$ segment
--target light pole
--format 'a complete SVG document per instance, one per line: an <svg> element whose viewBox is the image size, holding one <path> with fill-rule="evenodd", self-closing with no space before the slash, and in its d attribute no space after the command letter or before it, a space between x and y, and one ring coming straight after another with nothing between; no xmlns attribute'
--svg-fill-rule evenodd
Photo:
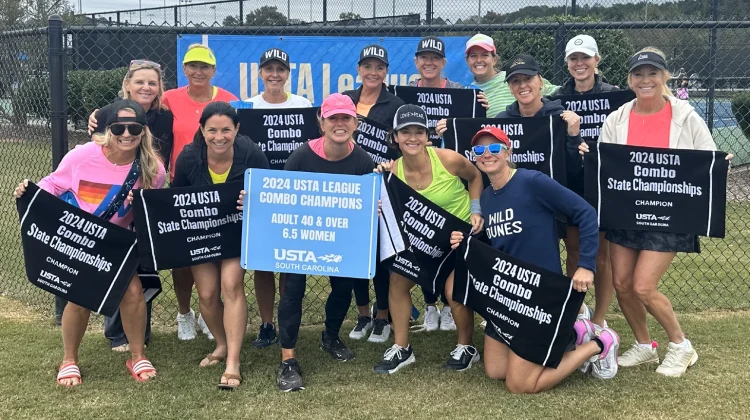
<svg viewBox="0 0 750 420"><path fill-rule="evenodd" d="M217 17L216 6L214 5L209 7L212 9L213 9L214 15L214 23L217 23Z"/></svg>

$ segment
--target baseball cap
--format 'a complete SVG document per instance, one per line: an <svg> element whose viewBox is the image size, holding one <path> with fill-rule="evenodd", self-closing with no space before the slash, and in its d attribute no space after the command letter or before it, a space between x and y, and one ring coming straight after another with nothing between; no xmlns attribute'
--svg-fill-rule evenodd
<svg viewBox="0 0 750 420"><path fill-rule="evenodd" d="M522 74L532 76L539 74L540 70L537 62L531 55L518 55L506 63L503 69L506 73L505 81L507 82L514 74Z"/></svg>
<svg viewBox="0 0 750 420"><path fill-rule="evenodd" d="M388 55L387 50L383 47L379 45L375 44L371 44L361 49L360 57L358 63L359 64L364 60L368 58L375 58L380 60L387 65L389 64L388 59Z"/></svg>
<svg viewBox="0 0 750 420"><path fill-rule="evenodd" d="M260 58L259 65L261 67L266 63L274 60L279 62L288 69L290 69L290 65L289 61L288 54L282 50L277 48L272 48L262 53Z"/></svg>
<svg viewBox="0 0 750 420"><path fill-rule="evenodd" d="M433 52L438 54L443 57L445 57L445 49L443 41L440 38L432 36L422 38L419 42L416 52L417 55L424 52Z"/></svg>
<svg viewBox="0 0 750 420"><path fill-rule="evenodd" d="M421 126L429 130L428 123L428 118L424 109L419 106L412 104L407 104L399 107L397 110L393 121L394 131L397 131L405 127L413 125Z"/></svg>
<svg viewBox="0 0 750 420"><path fill-rule="evenodd" d="M207 64L214 66L216 65L216 60L214 55L212 51L207 47L201 45L190 49L187 51L183 59L182 63L185 64L192 62L199 62Z"/></svg>
<svg viewBox="0 0 750 420"><path fill-rule="evenodd" d="M321 106L321 116L324 118L328 118L333 115L340 114L348 115L353 117L357 117L355 105L350 97L339 93L334 93L325 98Z"/></svg>
<svg viewBox="0 0 750 420"><path fill-rule="evenodd" d="M651 65L657 68L662 70L666 70L666 63L664 59L658 54L654 52L641 52L637 53L630 59L628 64L629 68L628 72L632 72L636 68L642 65Z"/></svg>
<svg viewBox="0 0 750 420"><path fill-rule="evenodd" d="M510 140L506 133L502 129L492 126L486 126L477 132L473 137L471 141L472 147L478 139L483 136L488 135L494 138L505 145L506 147L510 148Z"/></svg>
<svg viewBox="0 0 750 420"><path fill-rule="evenodd" d="M480 33L473 36L467 41L465 49L465 53L468 53L469 49L476 46L480 47L485 50L491 52L496 52L496 48L494 42L492 38L486 35Z"/></svg>
<svg viewBox="0 0 750 420"><path fill-rule="evenodd" d="M97 114L97 120L105 126L108 126L115 123L128 122L134 122L145 126L148 125L146 114L142 106L138 103L129 99L121 99L123 100L118 100L102 108ZM117 115L120 110L126 109L127 108L132 109L135 113L135 117L123 117Z"/></svg>
<svg viewBox="0 0 750 420"><path fill-rule="evenodd" d="M598 55L598 47L595 39L591 36L581 34L583 35L578 35L573 38L567 43L565 53L565 58L576 52L580 52L588 56L592 57Z"/></svg>

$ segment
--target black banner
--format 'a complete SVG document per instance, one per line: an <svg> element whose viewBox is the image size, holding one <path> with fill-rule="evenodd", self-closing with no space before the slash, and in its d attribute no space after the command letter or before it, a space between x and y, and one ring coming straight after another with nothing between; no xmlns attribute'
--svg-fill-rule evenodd
<svg viewBox="0 0 750 420"><path fill-rule="evenodd" d="M635 98L634 92L630 90L621 91L580 95L563 95L551 97L551 100L560 100L564 108L574 112L581 117L581 138L588 143L591 149L599 139L601 128L608 115L615 111L623 105Z"/></svg>
<svg viewBox="0 0 750 420"><path fill-rule="evenodd" d="M725 152L641 147L603 143L598 143L596 147L584 156L585 198L597 210L600 226L607 228L643 230L693 234L721 238L725 237L726 186L728 163Z"/></svg>
<svg viewBox="0 0 750 420"><path fill-rule="evenodd" d="M516 259L473 238L465 238L456 251L453 299L473 309L488 321L488 328L494 328L500 337L513 352L524 359L540 365L556 368L568 347L575 338L573 326L585 294L574 290L570 279L560 274L554 273Z"/></svg>
<svg viewBox="0 0 750 420"><path fill-rule="evenodd" d="M392 173L387 173L384 177L384 185L381 189L382 211L383 217L380 218L380 258L391 271L398 273L434 292L443 285L445 280L454 267L455 259L451 257L450 238L452 231L461 231L467 234L471 231L471 225L457 218L414 190Z"/></svg>
<svg viewBox="0 0 750 420"><path fill-rule="evenodd" d="M435 147L441 144L441 138L434 132L434 128L439 120L450 118L486 118L486 110L477 100L478 89L434 88L391 85L388 89L407 104L418 105L424 109L428 116L428 125L430 129L430 139Z"/></svg>
<svg viewBox="0 0 750 420"><path fill-rule="evenodd" d="M135 234L131 231L111 223L64 202L30 182L25 193L16 203L19 215L26 272L30 282L37 287L105 316L113 316L117 310L138 265Z"/></svg>
<svg viewBox="0 0 750 420"><path fill-rule="evenodd" d="M532 117L477 119L447 119L447 130L444 134L444 147L455 151L464 156L472 162L476 162L471 152L471 139L478 131L486 126L493 126L503 129L510 139L513 151L512 160L519 168L532 169L542 172L551 177L563 185L567 185L566 180L566 127L560 116ZM490 185L484 173L485 187Z"/></svg>
<svg viewBox="0 0 750 420"><path fill-rule="evenodd" d="M138 251L142 268L152 270L186 267L212 261L240 257L242 214L236 208L240 190L244 187L242 181L229 183L192 187L146 190L135 190L133 204L134 218L139 244Z"/></svg>
<svg viewBox="0 0 750 420"><path fill-rule="evenodd" d="M240 122L239 132L250 137L262 149L269 161L270 169L283 170L285 163L291 153L307 141L321 136L317 121L318 106L311 108L301 108L241 109L237 110Z"/></svg>
<svg viewBox="0 0 750 420"><path fill-rule="evenodd" d="M366 151L371 157L376 165L386 161L396 160L399 156L395 148L391 147L388 143L387 138L390 130L388 127L366 118L360 118L358 124L357 130L354 135L355 142Z"/></svg>

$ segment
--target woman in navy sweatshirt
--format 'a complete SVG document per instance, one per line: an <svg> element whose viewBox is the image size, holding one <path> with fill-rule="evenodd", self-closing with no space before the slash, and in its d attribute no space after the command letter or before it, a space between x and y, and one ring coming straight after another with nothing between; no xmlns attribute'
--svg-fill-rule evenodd
<svg viewBox="0 0 750 420"><path fill-rule="evenodd" d="M472 152L475 156L477 168L488 175L491 185L482 192L480 203L485 219L485 232L492 246L518 259L562 275L559 253L556 214L566 215L580 231L581 253L576 273L572 276L574 289L584 293L593 283L598 245L598 225L594 209L579 196L542 173L534 170L516 169L511 160L510 140L504 131L494 127L485 127L472 138ZM604 379L613 378L617 371L617 353L620 339L612 329L604 328L595 333L593 322L583 319L570 326L575 329L576 342L571 342L565 355L557 368L545 367L523 359L514 353L492 322L488 322L485 332L484 363L486 374L493 379L505 380L507 388L514 393L534 393L551 389L584 363L593 362L592 375ZM457 231L452 233L451 242L454 250L463 239L463 234ZM495 214L513 214L513 219L489 217ZM501 224L510 226L501 228Z"/></svg>

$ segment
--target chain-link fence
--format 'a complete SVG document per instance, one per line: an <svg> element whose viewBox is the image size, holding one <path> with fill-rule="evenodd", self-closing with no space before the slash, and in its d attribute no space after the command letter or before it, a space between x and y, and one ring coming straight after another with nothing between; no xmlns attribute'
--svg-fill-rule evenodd
<svg viewBox="0 0 750 420"><path fill-rule="evenodd" d="M0 120L0 189L8 194L0 203L0 292L50 311L53 297L32 286L25 277L16 210L9 191L25 176L35 181L48 174L65 151L58 139L67 138L69 148L89 140L84 126L89 112L111 101L118 93L125 68L133 58L145 58L162 63L167 90L178 85L177 45L181 37L190 35L297 36L377 37L468 36L480 31L494 36L502 62L517 53L531 53L538 59L546 78L560 85L568 75L563 61L565 42L576 34L586 32L597 38L602 55L601 72L612 83L624 85L628 55L645 46L655 46L666 52L676 82L688 81L691 103L706 120L720 149L736 155L728 184L727 233L725 240L702 239L702 254L680 254L664 278L662 288L678 310L750 309L750 164L750 29L748 0L686 0L670 3L581 2L557 0L553 3L534 0L465 2L458 0L344 2L323 1L295 2L277 0L260 5L244 1L185 4L163 8L65 16L59 48L48 40L48 23L0 15ZM304 323L321 322L329 285L325 278L309 279ZM171 325L177 310L169 271L161 272L164 292L154 305L154 322ZM67 112L50 112L50 77L62 76ZM259 323L251 272L246 280L252 323ZM357 56L343 51L321 61L345 61L355 67ZM391 53L391 59L412 60L413 50ZM462 51L448 51L449 61L463 62ZM55 57L63 57L64 71L54 70ZM415 291L415 302L420 306L421 293Z"/></svg>

